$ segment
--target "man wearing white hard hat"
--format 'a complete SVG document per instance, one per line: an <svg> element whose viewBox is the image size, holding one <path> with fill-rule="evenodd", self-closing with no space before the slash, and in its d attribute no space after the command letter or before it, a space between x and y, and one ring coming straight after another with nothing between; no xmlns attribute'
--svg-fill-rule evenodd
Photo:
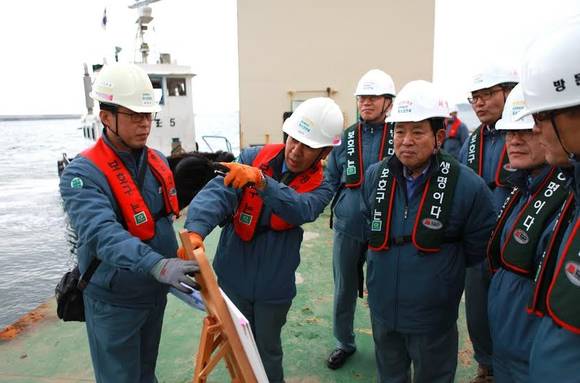
<svg viewBox="0 0 580 383"><path fill-rule="evenodd" d="M450 117L446 121L447 126L446 129L446 136L443 144L442 149L451 154L454 158L459 159L459 154L462 147L469 134L468 127L458 118L458 108L456 104L452 103L450 106Z"/></svg>
<svg viewBox="0 0 580 383"><path fill-rule="evenodd" d="M145 71L133 64L112 64L104 67L97 76L91 96L100 106L99 116L104 128L103 135L94 146L82 153L65 168L60 181L60 191L64 201L64 207L78 238L77 250L80 271L90 279L83 292L87 332L96 382L156 382L155 369L168 285L184 291L190 291L181 284L195 288L196 284L188 275L198 271L197 263L176 258L177 243L173 227L173 217L179 214L177 197L171 171L163 155L146 146L154 113L161 109L154 100L153 87Z"/></svg>
<svg viewBox="0 0 580 383"><path fill-rule="evenodd" d="M536 124L534 129L541 135L541 142L545 147L547 160L550 164L560 166L571 166L567 172L568 181L572 194L562 210L536 279L532 305L533 311L542 317L532 347L530 362L530 383L550 381L569 382L580 382L578 369L580 357L580 205L580 133L580 51L577 46L580 39L580 16L562 22L557 28L543 33L525 52L522 70L522 87L528 111L521 115L532 114ZM563 150L568 156L560 155Z"/></svg>
<svg viewBox="0 0 580 383"><path fill-rule="evenodd" d="M363 214L367 222L369 245L367 272L368 299L370 308L379 382L411 382L411 364L413 368L413 383L453 383L456 371L458 346L457 317L464 284L466 267L480 262L485 256L486 244L495 221L492 195L483 180L440 148L445 135L445 119L449 114L447 102L430 82L413 80L402 88L394 103L392 115L386 120L394 123L394 154L367 169L362 190Z"/></svg>
<svg viewBox="0 0 580 383"><path fill-rule="evenodd" d="M494 129L496 122L501 118L505 102L511 90L518 81L518 76L516 71L506 66L494 64L490 64L474 75L469 90L471 94L468 99L481 124L470 136L463 146L460 153L460 162L466 165L476 172L486 183L493 194L497 213L511 190L506 180L510 173L503 132ZM490 280L489 268L483 262L467 270L465 292L467 325L474 351L474 357L478 364L478 370L476 376L470 383L490 383L493 379L492 356L493 350L487 315L487 298Z"/></svg>
<svg viewBox="0 0 580 383"><path fill-rule="evenodd" d="M217 225L224 225L213 264L220 286L250 322L260 356L263 362L269 382L283 382L281 331L296 292L295 272L300 262L300 249L303 233L301 224L314 221L330 201L334 192L333 186L324 181L321 160L325 158L334 146L339 144L343 126L342 111L331 98L318 97L305 100L283 124L283 131L289 135L285 144L272 144L244 149L235 163L223 163L230 171L223 177L216 177L197 194L190 204L185 226L193 243L203 247L202 241Z"/></svg>
<svg viewBox="0 0 580 383"><path fill-rule="evenodd" d="M488 295L488 308L490 327L493 344L493 366L495 382L526 383L530 381L529 370L529 357L533 341L540 319L526 313L528 301L532 293L533 281L553 228L553 223L568 195L565 174L556 167L546 164L545 151L541 143L539 134L532 131L534 122L531 116L516 121L518 113L526 112L521 85L517 85L509 95L501 118L496 125L496 129L505 131L506 146L511 168L516 171L507 179L514 189L504 204L488 246L488 257L493 274Z"/></svg>
<svg viewBox="0 0 580 383"><path fill-rule="evenodd" d="M356 306L357 295L362 298L364 286L363 266L366 259L366 245L364 237L364 224L358 212L360 201L360 187L364 180L364 173L369 166L385 157L393 154L392 125L385 123L385 119L391 109L393 99L396 94L394 82L389 75L379 69L372 69L363 75L359 81L355 93L360 120L345 130L341 144L332 151L327 164L327 176L335 185L337 191L332 204L331 226L334 230L333 257L334 292L333 317L333 332L337 345L327 358L327 366L331 369L339 369L356 350L355 338L353 324Z"/></svg>

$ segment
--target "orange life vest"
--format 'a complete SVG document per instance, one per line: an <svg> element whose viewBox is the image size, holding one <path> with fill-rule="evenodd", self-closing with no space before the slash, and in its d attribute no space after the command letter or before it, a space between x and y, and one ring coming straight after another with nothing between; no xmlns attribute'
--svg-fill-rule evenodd
<svg viewBox="0 0 580 383"><path fill-rule="evenodd" d="M114 150L100 138L95 145L80 154L94 163L105 176L121 211L128 230L131 234L145 241L153 238L155 234L155 221L134 180L129 171ZM147 162L153 174L161 185L166 213L179 214L177 195L171 170L155 151L147 147Z"/></svg>
<svg viewBox="0 0 580 383"><path fill-rule="evenodd" d="M449 132L447 136L447 138L454 138L457 136L459 127L462 122L459 118L456 118L450 127Z"/></svg>
<svg viewBox="0 0 580 383"><path fill-rule="evenodd" d="M254 236L263 206L263 200L253 186L249 186L244 189L235 214L233 218L234 231L243 241L251 241ZM299 193L305 193L316 189L321 185L323 178L323 174L320 162L296 176L288 185ZM265 175L272 176L274 172L272 165L273 160L284 150L285 144L270 144L264 146L257 155L252 164L253 167L260 168ZM277 215L272 213L270 219L270 229L277 231L283 231L294 227L285 221Z"/></svg>

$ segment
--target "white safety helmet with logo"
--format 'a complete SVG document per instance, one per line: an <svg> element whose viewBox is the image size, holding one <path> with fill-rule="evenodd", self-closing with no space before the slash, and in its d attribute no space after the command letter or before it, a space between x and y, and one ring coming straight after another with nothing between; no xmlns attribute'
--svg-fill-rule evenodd
<svg viewBox="0 0 580 383"><path fill-rule="evenodd" d="M386 122L417 122L432 118L445 118L449 117L449 109L447 100L437 88L432 83L422 80L416 80L408 83L402 88L394 102L393 108L390 116L386 118Z"/></svg>
<svg viewBox="0 0 580 383"><path fill-rule="evenodd" d="M292 114L283 124L283 131L296 140L312 148L320 148L339 145L341 141L341 137L343 129L343 115L338 105L332 99L325 97L318 97L308 99L301 103Z"/></svg>
<svg viewBox="0 0 580 383"><path fill-rule="evenodd" d="M483 89L494 87L492 86L508 83L518 83L519 79L518 72L514 69L506 66L495 64L489 64L477 73L473 75L471 85L470 83L469 92L474 92Z"/></svg>
<svg viewBox="0 0 580 383"><path fill-rule="evenodd" d="M529 46L524 55L522 70L522 83L523 93L526 103L527 111L520 114L520 117L534 113L570 107L580 104L580 16L576 16L556 29L542 35Z"/></svg>
<svg viewBox="0 0 580 383"><path fill-rule="evenodd" d="M104 66L98 74L94 83L92 91L90 95L93 99L102 103L122 106L137 113L154 113L162 110L155 100L153 88L152 84L146 72L141 68L135 64L115 63Z"/></svg>
<svg viewBox="0 0 580 383"><path fill-rule="evenodd" d="M512 90L506 100L501 119L497 121L495 129L500 130L533 130L534 122L532 117L528 115L522 119L518 120L520 114L528 112L524 100L522 85L518 83Z"/></svg>
<svg viewBox="0 0 580 383"><path fill-rule="evenodd" d="M395 97L396 95L395 85L390 75L379 69L372 69L362 76L359 81L354 96L364 96L377 95L375 96L385 95Z"/></svg>

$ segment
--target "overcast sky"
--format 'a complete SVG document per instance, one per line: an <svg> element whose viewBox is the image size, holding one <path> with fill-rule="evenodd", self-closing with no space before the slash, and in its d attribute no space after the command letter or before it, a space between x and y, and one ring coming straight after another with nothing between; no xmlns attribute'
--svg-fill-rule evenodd
<svg viewBox="0 0 580 383"><path fill-rule="evenodd" d="M82 83L82 62L95 63L102 61L103 56L112 56L114 45L123 47L122 58L133 58L136 11L126 8L133 0L37 0L14 1L5 5L0 13L0 33L2 44L2 59L0 63L0 115L10 114L81 113L85 110ZM580 12L580 0L437 0L433 80L446 88L452 101L464 100L464 91L473 72L483 63L498 58L517 67L525 47L533 36L546 25ZM194 80L194 110L198 113L215 113L236 111L238 107L238 91L236 23L236 0L164 0L153 5L153 15L156 19L156 39L152 45L172 54L179 64L189 64L198 75ZM108 22L106 30L100 26L104 8L107 8Z"/></svg>
<svg viewBox="0 0 580 383"><path fill-rule="evenodd" d="M136 25L137 11L127 8L134 0L15 0L2 8L0 15L0 29L2 56L0 63L0 115L10 114L83 113L85 109L82 81L83 63L101 63L103 56L113 57L113 46L122 46L121 59L132 59ZM237 26L235 0L163 0L152 5L156 31L153 46L161 47L161 51L170 53L177 63L190 65L197 76L194 80L194 111L207 113L236 111L238 107L237 78ZM103 12L106 7L108 21L106 30L101 27Z"/></svg>
<svg viewBox="0 0 580 383"><path fill-rule="evenodd" d="M467 94L466 90L474 73L487 63L494 61L504 62L518 70L526 47L543 30L551 27L566 18L580 14L580 0L436 0L436 23L434 41L434 60L433 81L448 89L449 97L453 102L466 102Z"/></svg>

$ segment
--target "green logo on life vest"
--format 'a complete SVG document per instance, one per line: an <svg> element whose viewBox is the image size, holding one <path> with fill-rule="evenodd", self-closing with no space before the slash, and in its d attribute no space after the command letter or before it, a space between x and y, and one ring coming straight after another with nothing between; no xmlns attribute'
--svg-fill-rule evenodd
<svg viewBox="0 0 580 383"><path fill-rule="evenodd" d="M252 221L252 216L248 214L244 213L242 213L240 217L240 222L247 225L250 225Z"/></svg>
<svg viewBox="0 0 580 383"><path fill-rule="evenodd" d="M356 167L352 166L348 166L350 167L347 167L346 172L347 175L352 175L356 174Z"/></svg>
<svg viewBox="0 0 580 383"><path fill-rule="evenodd" d="M377 220L373 220L371 224L371 231L375 231L380 232L382 228L382 223L380 220L376 219Z"/></svg>
<svg viewBox="0 0 580 383"><path fill-rule="evenodd" d="M72 179L70 183L71 188L75 189L80 188L82 188L84 184L81 178L76 177Z"/></svg>
<svg viewBox="0 0 580 383"><path fill-rule="evenodd" d="M147 217L145 213L145 212L142 211L134 215L134 217L136 225L140 225L146 222L147 222Z"/></svg>

